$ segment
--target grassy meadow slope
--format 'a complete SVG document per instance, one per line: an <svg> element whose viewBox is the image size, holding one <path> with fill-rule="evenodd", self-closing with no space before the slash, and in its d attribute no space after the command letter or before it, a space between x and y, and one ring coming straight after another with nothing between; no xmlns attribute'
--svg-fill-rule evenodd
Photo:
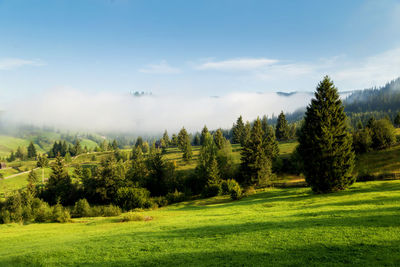
<svg viewBox="0 0 400 267"><path fill-rule="evenodd" d="M361 266L396 265L400 260L400 181L380 181L354 184L349 190L325 195L316 195L306 188L269 189L232 203L226 196L177 204L161 209L142 212L147 216L151 216L154 220L143 222L121 222L121 217L101 218L84 218L74 219L72 223L60 224L56 223L23 225L0 225L0 265L61 266L65 265L94 266L210 266L243 265L254 266L277 265L306 265L310 266L329 265L357 265Z"/></svg>

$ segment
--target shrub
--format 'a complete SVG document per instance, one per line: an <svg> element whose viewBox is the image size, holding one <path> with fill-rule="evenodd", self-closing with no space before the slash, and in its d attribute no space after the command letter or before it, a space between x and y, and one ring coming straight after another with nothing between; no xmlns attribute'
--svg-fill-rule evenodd
<svg viewBox="0 0 400 267"><path fill-rule="evenodd" d="M72 214L75 217L88 217L92 216L91 208L89 204L86 199L79 199L75 204Z"/></svg>
<svg viewBox="0 0 400 267"><path fill-rule="evenodd" d="M11 222L10 212L7 210L1 210L0 213L0 223L5 224L7 224Z"/></svg>
<svg viewBox="0 0 400 267"><path fill-rule="evenodd" d="M151 208L153 204L150 199L150 193L147 189L143 188L123 187L118 189L117 194L117 198L116 200L118 205L125 210L130 210L136 208Z"/></svg>
<svg viewBox="0 0 400 267"><path fill-rule="evenodd" d="M171 203L175 203L184 201L186 198L184 193L180 192L176 189L175 190L173 193L168 193L166 196L167 201L171 204Z"/></svg>
<svg viewBox="0 0 400 267"><path fill-rule="evenodd" d="M47 203L43 201L39 200L36 205L34 212L35 219L33 220L36 222L46 222L51 221L52 217L52 210L48 203Z"/></svg>
<svg viewBox="0 0 400 267"><path fill-rule="evenodd" d="M203 197L211 197L219 195L221 192L221 185L219 184L207 184L202 193Z"/></svg>
<svg viewBox="0 0 400 267"><path fill-rule="evenodd" d="M166 197L158 196L160 197L156 197L152 198L153 205L153 209L155 207L163 207L168 205L168 201Z"/></svg>
<svg viewBox="0 0 400 267"><path fill-rule="evenodd" d="M237 182L231 189L230 191L230 195L232 200L237 200L241 198L242 196L242 191L240 186Z"/></svg>
<svg viewBox="0 0 400 267"><path fill-rule="evenodd" d="M134 212L129 212L125 214L124 215L121 221L123 222L136 221L144 221L146 217L141 214Z"/></svg>
<svg viewBox="0 0 400 267"><path fill-rule="evenodd" d="M229 180L224 180L221 184L221 190L223 195L227 195L230 194L231 190L239 183L235 182L237 181L233 179L227 179Z"/></svg>
<svg viewBox="0 0 400 267"><path fill-rule="evenodd" d="M395 134L395 130L393 126L389 120L385 119L379 119L381 120L375 121L372 125L372 145L374 149L382 149L387 148L394 144L396 140Z"/></svg>
<svg viewBox="0 0 400 267"><path fill-rule="evenodd" d="M52 221L63 223L70 221L70 214L68 210L64 208L61 204L60 205L59 203L54 206L53 205L52 217Z"/></svg>
<svg viewBox="0 0 400 267"><path fill-rule="evenodd" d="M252 186L248 187L247 187L244 192L243 195L243 196L247 196L254 195L256 192L255 188Z"/></svg>
<svg viewBox="0 0 400 267"><path fill-rule="evenodd" d="M101 216L108 217L117 216L121 214L121 209L117 206L116 206L109 204L111 205L106 206L102 206L100 210L101 210L100 213Z"/></svg>

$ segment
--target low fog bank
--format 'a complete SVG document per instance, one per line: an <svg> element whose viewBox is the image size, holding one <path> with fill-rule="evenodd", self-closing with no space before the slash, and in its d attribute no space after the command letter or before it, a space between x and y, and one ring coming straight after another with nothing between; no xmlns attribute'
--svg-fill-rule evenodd
<svg viewBox="0 0 400 267"><path fill-rule="evenodd" d="M67 90L55 90L26 99L21 99L15 103L10 103L4 107L3 120L8 123L19 123L35 125L39 127L50 126L61 130L99 132L129 132L139 134L157 134L166 129L170 132L177 132L183 125L190 132L200 131L202 127L206 124L209 129L230 128L240 114L246 120L252 120L265 114L270 117L274 114L276 115L282 110L286 112L292 112L307 105L311 99L313 95L309 93L297 93L285 96L274 93L233 93L218 97L195 97L171 95L161 96L154 95L150 96L135 97L129 94L121 94L109 92L89 93L69 89Z"/></svg>

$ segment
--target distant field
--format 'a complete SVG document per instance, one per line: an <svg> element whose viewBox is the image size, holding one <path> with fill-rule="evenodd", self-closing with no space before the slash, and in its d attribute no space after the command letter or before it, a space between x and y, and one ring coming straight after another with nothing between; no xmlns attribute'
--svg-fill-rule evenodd
<svg viewBox="0 0 400 267"><path fill-rule="evenodd" d="M189 266L255 266L278 265L305 266L396 266L400 261L400 181L357 183L347 191L323 195L315 195L307 188L269 189L238 201L232 202L226 197L220 197L183 203L156 210L143 212L144 215L153 217L152 221L120 223L121 217L103 218L86 218L74 219L73 223L59 224L55 223L23 225L0 225L0 266Z"/></svg>
<svg viewBox="0 0 400 267"><path fill-rule="evenodd" d="M9 156L11 151L13 150L15 152L18 147L19 146L23 148L25 148L29 145L30 141L27 140L9 136L0 135L0 157L5 157ZM40 147L36 145L37 150L40 152L44 152Z"/></svg>

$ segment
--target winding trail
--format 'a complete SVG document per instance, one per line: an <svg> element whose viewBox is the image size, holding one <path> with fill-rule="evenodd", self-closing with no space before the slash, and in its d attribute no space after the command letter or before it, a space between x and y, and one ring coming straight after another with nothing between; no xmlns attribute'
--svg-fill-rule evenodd
<svg viewBox="0 0 400 267"><path fill-rule="evenodd" d="M7 179L13 178L23 174L29 173L31 170L27 171L26 171L11 175L3 178L4 180ZM39 167L35 168L32 170L36 170L40 168L37 168Z"/></svg>

